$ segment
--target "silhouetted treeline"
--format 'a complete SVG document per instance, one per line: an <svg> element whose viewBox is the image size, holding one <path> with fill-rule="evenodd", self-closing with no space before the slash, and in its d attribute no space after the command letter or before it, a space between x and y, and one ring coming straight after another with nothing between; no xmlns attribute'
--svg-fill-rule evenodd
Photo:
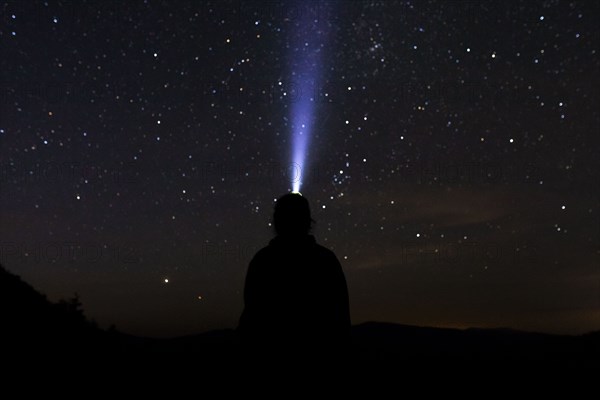
<svg viewBox="0 0 600 400"><path fill-rule="evenodd" d="M30 285L0 266L0 321L2 328L0 334L4 344L9 344L4 351L23 353L36 352L55 352L63 354L88 351L94 348L103 333L95 324L87 320L83 312L82 305L77 295L70 299L62 300L56 303L50 301Z"/></svg>

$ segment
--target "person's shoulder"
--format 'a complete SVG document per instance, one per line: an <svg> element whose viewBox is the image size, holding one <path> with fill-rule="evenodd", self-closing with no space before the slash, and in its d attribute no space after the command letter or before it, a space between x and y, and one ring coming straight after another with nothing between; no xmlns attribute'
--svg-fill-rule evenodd
<svg viewBox="0 0 600 400"><path fill-rule="evenodd" d="M337 257L333 251L326 247L317 243L315 243L315 250L320 256L328 258L337 260Z"/></svg>
<svg viewBox="0 0 600 400"><path fill-rule="evenodd" d="M259 260L269 256L273 251L273 249L269 246L265 246L257 251L254 256L253 259L254 260Z"/></svg>

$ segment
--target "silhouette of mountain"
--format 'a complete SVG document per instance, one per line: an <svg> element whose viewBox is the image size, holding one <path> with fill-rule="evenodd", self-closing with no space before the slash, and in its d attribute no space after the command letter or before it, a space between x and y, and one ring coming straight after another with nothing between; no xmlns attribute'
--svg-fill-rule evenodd
<svg viewBox="0 0 600 400"><path fill-rule="evenodd" d="M361 362L367 361L380 363L400 361L426 365L433 361L465 364L473 362L486 363L497 365L515 363L552 365L561 368L570 363L580 367L595 366L600 360L600 331L580 336L559 335L525 332L508 329L457 329L421 327L388 323L368 322L352 327L352 343L348 348L351 358ZM221 330L171 339L140 339L136 343L136 347L150 353L200 353L230 354L229 348L236 345L236 335L234 330Z"/></svg>
<svg viewBox="0 0 600 400"><path fill-rule="evenodd" d="M432 328L370 322L353 327L353 341L356 346L355 350L363 360L382 361L402 359L416 365L428 366L434 360L436 365L484 365L498 367L504 365L511 368L518 366L522 368L530 367L557 368L561 369L569 365L580 367L592 367L600 360L600 335L578 336L556 335L526 332L509 329L484 329L476 328L464 329Z"/></svg>
<svg viewBox="0 0 600 400"><path fill-rule="evenodd" d="M79 359L108 360L113 364L122 361L159 368L167 368L171 361L189 362L189 364L230 365L242 360L237 332L228 329L169 339L142 338L110 330L105 332L86 319L77 298L56 303L51 302L31 286L0 266L0 319L2 323L1 336L5 354L50 353L65 355L76 355ZM421 327L388 323L368 322L351 327L351 343L347 346L348 366L362 368L368 365L399 367L409 366L414 371L493 367L497 368L550 370L591 369L600 365L600 331L580 336L558 335L524 332L508 329L456 329Z"/></svg>
<svg viewBox="0 0 600 400"><path fill-rule="evenodd" d="M16 275L12 274L0 265L0 319L2 326L0 337L3 343L10 343L5 349L5 353L14 352L22 354L34 352L58 352L62 354L88 351L95 348L96 343L104 333L85 318L80 302L77 296L67 300L62 300L56 303L50 302L46 297Z"/></svg>

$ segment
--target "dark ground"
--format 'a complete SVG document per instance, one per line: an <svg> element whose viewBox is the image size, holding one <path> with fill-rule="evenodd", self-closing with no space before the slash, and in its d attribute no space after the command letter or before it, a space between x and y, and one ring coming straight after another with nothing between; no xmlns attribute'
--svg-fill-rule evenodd
<svg viewBox="0 0 600 400"><path fill-rule="evenodd" d="M52 303L26 283L4 269L0 269L0 308L2 324L3 365L17 365L30 371L51 371L56 369L68 375L73 373L97 376L99 370L124 376L128 374L149 373L163 376L199 373L208 370L225 374L285 374L290 368L324 372L331 371L359 376L386 374L391 379L404 379L408 376L463 376L500 375L525 378L529 376L578 377L582 379L589 374L597 372L600 364L600 331L576 337L523 332L506 329L444 329L371 322L352 327L351 342L337 359L321 359L317 353L300 359L286 358L286 350L282 348L277 361L261 356L260 350L251 356L243 352L235 331L223 330L170 339L147 339L124 334L114 330L102 330L86 319L77 299L56 303Z"/></svg>

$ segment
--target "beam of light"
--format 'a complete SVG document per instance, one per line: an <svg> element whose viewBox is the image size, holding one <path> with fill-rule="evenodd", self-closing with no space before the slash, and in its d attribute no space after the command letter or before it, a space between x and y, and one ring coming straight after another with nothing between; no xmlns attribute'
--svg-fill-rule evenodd
<svg viewBox="0 0 600 400"><path fill-rule="evenodd" d="M293 192L299 192L304 178L306 163L307 149L309 142L312 126L312 116L313 108L312 104L305 104L304 110L297 110L293 111L292 127L293 133L292 144L293 148L292 159L292 168L293 168L291 176L292 180L292 187ZM309 102L301 102L305 103Z"/></svg>
<svg viewBox="0 0 600 400"><path fill-rule="evenodd" d="M293 23L292 30L290 63L291 71L290 99L291 105L291 139L292 148L290 182L292 186L292 191L298 193L306 177L310 142L315 126L315 108L320 92L321 59L326 37L326 17L324 13L326 4L319 2L300 3L296 14L297 20Z"/></svg>

